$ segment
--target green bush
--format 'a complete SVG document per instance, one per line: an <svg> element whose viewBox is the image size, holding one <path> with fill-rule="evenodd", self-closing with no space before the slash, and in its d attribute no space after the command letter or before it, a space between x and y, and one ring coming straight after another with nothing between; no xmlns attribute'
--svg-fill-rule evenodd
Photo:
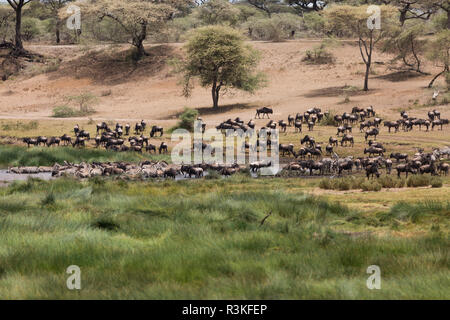
<svg viewBox="0 0 450 320"><path fill-rule="evenodd" d="M330 190L333 189L333 185L332 180L328 178L323 178L325 179L321 179L319 183L319 188L326 190Z"/></svg>
<svg viewBox="0 0 450 320"><path fill-rule="evenodd" d="M270 18L263 18L252 16L244 26L245 29L249 30L250 37L256 40L268 40L276 42L285 40L292 37L295 32L301 29L303 23L301 19L297 16L293 14L287 13L281 13L279 14L275 14Z"/></svg>
<svg viewBox="0 0 450 320"><path fill-rule="evenodd" d="M29 41L35 38L40 34L39 25L39 19L27 17L23 19L22 24L22 36L24 40Z"/></svg>
<svg viewBox="0 0 450 320"><path fill-rule="evenodd" d="M192 132L194 129L194 123L198 117L199 113L196 109L185 108L183 112L179 117L179 121L175 127L171 128L171 132L177 129L185 129Z"/></svg>
<svg viewBox="0 0 450 320"><path fill-rule="evenodd" d="M406 180L403 178L397 179L399 178L394 178L390 176L381 176L378 180L378 181L382 186L384 188L403 188L405 185Z"/></svg>
<svg viewBox="0 0 450 320"><path fill-rule="evenodd" d="M442 179L438 177L435 177L431 179L431 184L432 188L441 188L443 185L443 181Z"/></svg>
<svg viewBox="0 0 450 320"><path fill-rule="evenodd" d="M420 187L429 186L431 183L431 177L427 175L411 175L407 180L407 186L410 187Z"/></svg>
<svg viewBox="0 0 450 320"><path fill-rule="evenodd" d="M73 117L77 116L77 110L75 110L75 109L65 105L61 106L58 106L53 109L53 113L52 117L59 118L66 118Z"/></svg>
<svg viewBox="0 0 450 320"><path fill-rule="evenodd" d="M324 126L333 126L337 127L339 125L334 118L336 114L337 113L333 110L330 110L328 114L324 116L320 122L319 121L319 125Z"/></svg>
<svg viewBox="0 0 450 320"><path fill-rule="evenodd" d="M377 192L381 190L382 189L382 185L379 182L375 181L366 181L360 185L363 191L375 191Z"/></svg>

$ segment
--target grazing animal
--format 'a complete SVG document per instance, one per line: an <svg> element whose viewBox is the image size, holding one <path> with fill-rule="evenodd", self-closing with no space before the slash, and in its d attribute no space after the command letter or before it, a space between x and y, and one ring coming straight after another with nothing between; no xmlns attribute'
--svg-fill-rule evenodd
<svg viewBox="0 0 450 320"><path fill-rule="evenodd" d="M152 144L148 144L145 149L146 149L147 152L151 153L151 151L155 151L153 152L156 153L156 146Z"/></svg>
<svg viewBox="0 0 450 320"><path fill-rule="evenodd" d="M391 128L394 128L395 130L396 133L397 131L398 133L400 124L398 122L386 121L384 123L385 128L386 127L388 127L388 132L391 133Z"/></svg>
<svg viewBox="0 0 450 320"><path fill-rule="evenodd" d="M337 148L338 144L338 139L334 138L330 136L329 140L329 144L332 145L336 146Z"/></svg>
<svg viewBox="0 0 450 320"><path fill-rule="evenodd" d="M399 161L401 160L405 160L405 162L408 162L408 155L404 153L391 153L390 156L390 158L393 158L397 160L397 163L401 162Z"/></svg>
<svg viewBox="0 0 450 320"><path fill-rule="evenodd" d="M314 138L309 136L310 135L306 135L303 139L300 140L301 144L303 144L308 143L310 147L313 147L316 143Z"/></svg>
<svg viewBox="0 0 450 320"><path fill-rule="evenodd" d="M72 138L66 134L64 134L64 135L60 137L60 139L63 143L63 145L66 145L71 144L72 140Z"/></svg>
<svg viewBox="0 0 450 320"><path fill-rule="evenodd" d="M52 138L48 139L47 143L47 147L49 147L53 145L58 145L59 147L61 140L61 138L57 137L50 137Z"/></svg>
<svg viewBox="0 0 450 320"><path fill-rule="evenodd" d="M288 125L291 126L294 124L295 120L295 118L291 115L289 115L288 118Z"/></svg>
<svg viewBox="0 0 450 320"><path fill-rule="evenodd" d="M294 125L295 131L296 132L300 132L301 134L302 130L302 122L300 121L295 121Z"/></svg>
<svg viewBox="0 0 450 320"><path fill-rule="evenodd" d="M365 148L364 150L364 154L368 153L370 157L375 154L380 156L384 156L384 152L383 149L377 148L372 146L368 148Z"/></svg>
<svg viewBox="0 0 450 320"><path fill-rule="evenodd" d="M445 163L441 162L438 166L438 170L445 175L448 175L450 166L448 163Z"/></svg>
<svg viewBox="0 0 450 320"><path fill-rule="evenodd" d="M418 172L409 165L411 164L400 164L402 165L397 165L396 169L397 171L397 175L400 179L400 174L404 172L405 174L406 172L406 177L408 177L408 173L416 174L414 173Z"/></svg>
<svg viewBox="0 0 450 320"><path fill-rule="evenodd" d="M367 141L367 138L370 136L374 136L375 141L376 139L376 138L379 133L379 129L378 128L374 128L370 130L365 132L365 141Z"/></svg>
<svg viewBox="0 0 450 320"><path fill-rule="evenodd" d="M353 136L347 134L343 134L345 135L343 136L341 142L341 146L344 146L344 142L347 147L347 143L350 143L351 147L355 146L354 145L354 140Z"/></svg>
<svg viewBox="0 0 450 320"><path fill-rule="evenodd" d="M164 153L166 153L167 155L168 151L168 145L164 142L162 142L159 148L159 154Z"/></svg>
<svg viewBox="0 0 450 320"><path fill-rule="evenodd" d="M30 147L30 145L38 146L38 140L33 138L23 138L22 142L26 143L28 148Z"/></svg>
<svg viewBox="0 0 450 320"><path fill-rule="evenodd" d="M266 107L264 107L262 108L256 110L255 120L257 116L259 118L260 118L261 113L264 119L264 114L265 116L266 114L269 119L269 114L273 114L273 109Z"/></svg>
<svg viewBox="0 0 450 320"><path fill-rule="evenodd" d="M283 157L286 153L291 154L295 156L294 151L294 145L292 144L287 145L285 144L279 144L279 150L282 154Z"/></svg>
<svg viewBox="0 0 450 320"><path fill-rule="evenodd" d="M369 180L371 176L373 179L374 177L375 175L378 179L380 176L380 172L379 174L378 166L376 162L375 162L370 165L371 166L366 167L366 175Z"/></svg>
<svg viewBox="0 0 450 320"><path fill-rule="evenodd" d="M155 134L159 132L160 133L160 137L164 136L163 135L163 128L159 126L153 126L151 131L150 133L150 137L154 137Z"/></svg>

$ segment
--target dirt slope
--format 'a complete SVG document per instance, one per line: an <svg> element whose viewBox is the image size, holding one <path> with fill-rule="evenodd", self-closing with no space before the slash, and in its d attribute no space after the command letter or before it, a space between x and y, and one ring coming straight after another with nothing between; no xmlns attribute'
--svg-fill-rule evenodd
<svg viewBox="0 0 450 320"><path fill-rule="evenodd" d="M0 83L0 118L49 118L54 106L66 104L65 97L83 92L90 92L100 97L95 107L98 112L93 119L136 119L157 120L163 123L171 119L185 107L201 108L205 120L215 122L238 116L247 119L253 116L256 106L273 106L276 118L286 118L288 114L294 114L315 106L342 112L356 105L365 106L372 105L386 116L397 114L394 109L411 106L417 99L421 104L430 101L433 91L425 88L431 76L425 76L403 79L392 75L396 70L389 70L387 62L393 57L377 52L370 82L371 92L347 92L351 101L345 104L343 86L362 87L364 67L357 47L349 41L333 51L337 59L335 65L307 65L302 61L305 51L317 45L318 41L304 40L278 43L252 42L253 46L261 51L262 59L259 68L267 74L269 84L254 95L238 92L232 92L223 97L220 102L223 107L219 113L208 109L211 103L210 93L208 89L197 87L189 100L182 97L180 88L177 84L178 78L172 74L166 63L167 59L181 54L181 44L149 46L150 56L136 66L127 57L126 46L100 46L88 48L81 46L27 46L32 50L46 55L61 58L62 62L58 71L31 76L22 76ZM425 64L425 69L433 74L438 70L430 64ZM449 112L447 107L442 107L444 115ZM444 82L438 81L438 85L442 86Z"/></svg>

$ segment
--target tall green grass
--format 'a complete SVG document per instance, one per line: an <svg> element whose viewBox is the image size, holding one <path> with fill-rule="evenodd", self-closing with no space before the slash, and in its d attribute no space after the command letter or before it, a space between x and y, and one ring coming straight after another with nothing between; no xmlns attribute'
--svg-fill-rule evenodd
<svg viewBox="0 0 450 320"><path fill-rule="evenodd" d="M418 299L428 298L445 299L449 297L449 240L446 231L434 231L420 237L401 239L388 236L354 236L340 232L338 226L362 228L351 221L363 215L340 204L317 197L280 189L280 181L256 181L244 176L235 176L225 180L169 181L143 183L93 179L82 182L70 179L47 181L33 179L0 189L0 296L4 299L34 298L39 299L288 299ZM82 273L82 290L78 292L67 290L65 268L74 264L80 266ZM366 268L374 263L382 269L382 290L368 290ZM412 208L418 212L425 208L425 214L448 215L448 204L437 203ZM396 219L411 208L398 206L383 218ZM376 228L360 219L364 228Z"/></svg>

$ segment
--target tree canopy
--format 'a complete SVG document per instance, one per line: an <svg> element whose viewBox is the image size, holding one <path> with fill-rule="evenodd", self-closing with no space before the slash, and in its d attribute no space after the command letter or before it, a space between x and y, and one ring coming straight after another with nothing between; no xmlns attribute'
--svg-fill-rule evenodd
<svg viewBox="0 0 450 320"><path fill-rule="evenodd" d="M225 26L207 26L195 30L185 46L186 54L186 59L178 64L178 71L183 74L183 92L185 96L189 96L193 87L193 80L198 79L202 87L211 87L212 98L214 107L218 107L219 96L222 89L237 89L253 93L264 84L264 78L262 74L255 71L259 58L258 52L250 46L245 44L243 36L235 30Z"/></svg>

